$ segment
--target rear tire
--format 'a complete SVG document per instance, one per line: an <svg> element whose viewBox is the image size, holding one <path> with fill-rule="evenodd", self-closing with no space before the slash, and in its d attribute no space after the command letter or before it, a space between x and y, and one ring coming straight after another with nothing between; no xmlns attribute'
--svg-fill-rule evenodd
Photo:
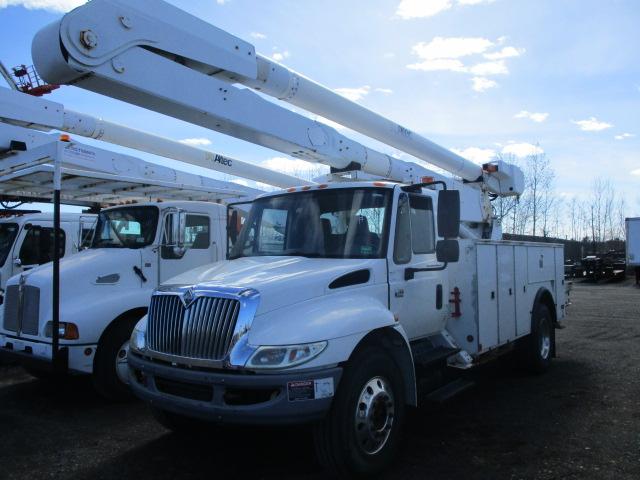
<svg viewBox="0 0 640 480"><path fill-rule="evenodd" d="M314 427L314 437L317 457L324 468L334 475L344 478L375 475L389 466L393 459L399 443L402 426L405 415L405 400L403 380L399 372L399 368L391 357L379 348L371 347L358 352L347 366L327 417Z"/></svg>
<svg viewBox="0 0 640 480"><path fill-rule="evenodd" d="M125 401L133 398L126 379L126 375L123 375L127 368L128 343L135 325L138 319L125 319L110 326L103 335L96 351L93 368L93 384L99 394L109 400L116 401Z"/></svg>
<svg viewBox="0 0 640 480"><path fill-rule="evenodd" d="M555 349L555 334L552 316L550 310L546 305L539 303L534 308L532 315L532 330L530 335L526 338L521 351L523 364L525 368L533 373L543 373L549 368Z"/></svg>

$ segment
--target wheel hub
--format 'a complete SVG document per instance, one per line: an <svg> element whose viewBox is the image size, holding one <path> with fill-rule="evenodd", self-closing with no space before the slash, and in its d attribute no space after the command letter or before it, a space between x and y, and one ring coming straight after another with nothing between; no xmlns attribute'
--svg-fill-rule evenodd
<svg viewBox="0 0 640 480"><path fill-rule="evenodd" d="M389 383L383 377L374 377L365 384L359 396L355 414L355 420L356 440L365 453L372 455L380 451L385 445L390 435L394 419L395 409L393 394Z"/></svg>
<svg viewBox="0 0 640 480"><path fill-rule="evenodd" d="M546 360L549 356L551 351L551 332L550 327L548 321L543 321L540 326L540 352L541 358Z"/></svg>

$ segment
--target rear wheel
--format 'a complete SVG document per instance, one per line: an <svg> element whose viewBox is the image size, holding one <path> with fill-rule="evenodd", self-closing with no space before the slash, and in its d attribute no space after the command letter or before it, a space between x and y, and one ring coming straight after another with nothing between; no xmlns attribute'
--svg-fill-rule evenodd
<svg viewBox="0 0 640 480"><path fill-rule="evenodd" d="M338 390L327 418L315 426L314 435L317 456L321 464L333 474L341 477L366 476L378 473L391 463L398 445L405 412L405 399L403 382L397 366L391 357L378 348L369 348L359 352L349 363L340 382Z"/></svg>
<svg viewBox="0 0 640 480"><path fill-rule="evenodd" d="M128 385L128 368L127 361L129 346L129 340L137 319L129 319L120 321L110 326L104 334L97 349L94 361L93 376L93 382L96 389L102 396L110 400L119 401L129 400L133 397Z"/></svg>
<svg viewBox="0 0 640 480"><path fill-rule="evenodd" d="M522 359L525 367L529 370L535 373L541 373L547 370L550 365L555 346L555 335L552 316L548 307L543 304L537 304L534 309L532 316L532 330L530 335L526 339L522 347Z"/></svg>

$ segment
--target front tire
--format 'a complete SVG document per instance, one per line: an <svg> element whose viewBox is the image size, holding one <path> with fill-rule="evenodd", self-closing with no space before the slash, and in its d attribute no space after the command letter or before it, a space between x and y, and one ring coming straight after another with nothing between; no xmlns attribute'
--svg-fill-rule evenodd
<svg viewBox="0 0 640 480"><path fill-rule="evenodd" d="M109 400L116 401L125 401L134 398L128 386L128 370L127 361L129 340L137 319L130 319L117 322L109 327L105 332L96 351L93 369L93 384L99 394Z"/></svg>
<svg viewBox="0 0 640 480"><path fill-rule="evenodd" d="M390 465L397 449L405 413L405 398L403 381L398 367L392 358L379 348L368 348L357 353L346 368L327 418L315 426L314 435L317 456L321 464L333 474L340 477L367 476L376 474Z"/></svg>

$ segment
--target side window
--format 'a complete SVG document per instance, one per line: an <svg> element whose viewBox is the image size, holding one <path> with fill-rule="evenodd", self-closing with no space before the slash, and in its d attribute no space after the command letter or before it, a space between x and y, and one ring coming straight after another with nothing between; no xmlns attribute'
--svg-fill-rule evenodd
<svg viewBox="0 0 640 480"><path fill-rule="evenodd" d="M161 249L161 258L166 259L181 259L188 249L208 249L211 244L210 235L210 224L209 217L205 215L186 214L184 235L184 250L180 251L172 246L167 245L168 241L167 234L172 231L174 221L176 217L173 215L166 216Z"/></svg>
<svg viewBox="0 0 640 480"><path fill-rule="evenodd" d="M394 262L397 264L403 264L408 263L411 259L411 231L409 197L404 193L399 196L397 211L395 233L394 256Z"/></svg>
<svg viewBox="0 0 640 480"><path fill-rule="evenodd" d="M425 254L435 252L435 242L434 219L432 201L430 197L415 195L410 195L410 199L412 242L413 253L418 254Z"/></svg>
<svg viewBox="0 0 640 480"><path fill-rule="evenodd" d="M276 209L263 209L258 240L259 252L265 254L282 252L284 248L285 231L287 223L288 211Z"/></svg>
<svg viewBox="0 0 640 480"><path fill-rule="evenodd" d="M89 227L82 226L81 229L81 237L80 248L89 248L91 245L93 238L93 228Z"/></svg>
<svg viewBox="0 0 640 480"><path fill-rule="evenodd" d="M186 223L184 239L185 239L185 248L202 249L208 249L211 244L210 237L210 232L209 217L205 215L192 215L188 214L186 217Z"/></svg>
<svg viewBox="0 0 640 480"><path fill-rule="evenodd" d="M33 226L27 232L19 253L19 258L23 266L36 265L41 265L52 261L54 252L54 229L45 227ZM64 230L60 230L59 235L60 244L59 251L60 258L64 257L66 237Z"/></svg>

